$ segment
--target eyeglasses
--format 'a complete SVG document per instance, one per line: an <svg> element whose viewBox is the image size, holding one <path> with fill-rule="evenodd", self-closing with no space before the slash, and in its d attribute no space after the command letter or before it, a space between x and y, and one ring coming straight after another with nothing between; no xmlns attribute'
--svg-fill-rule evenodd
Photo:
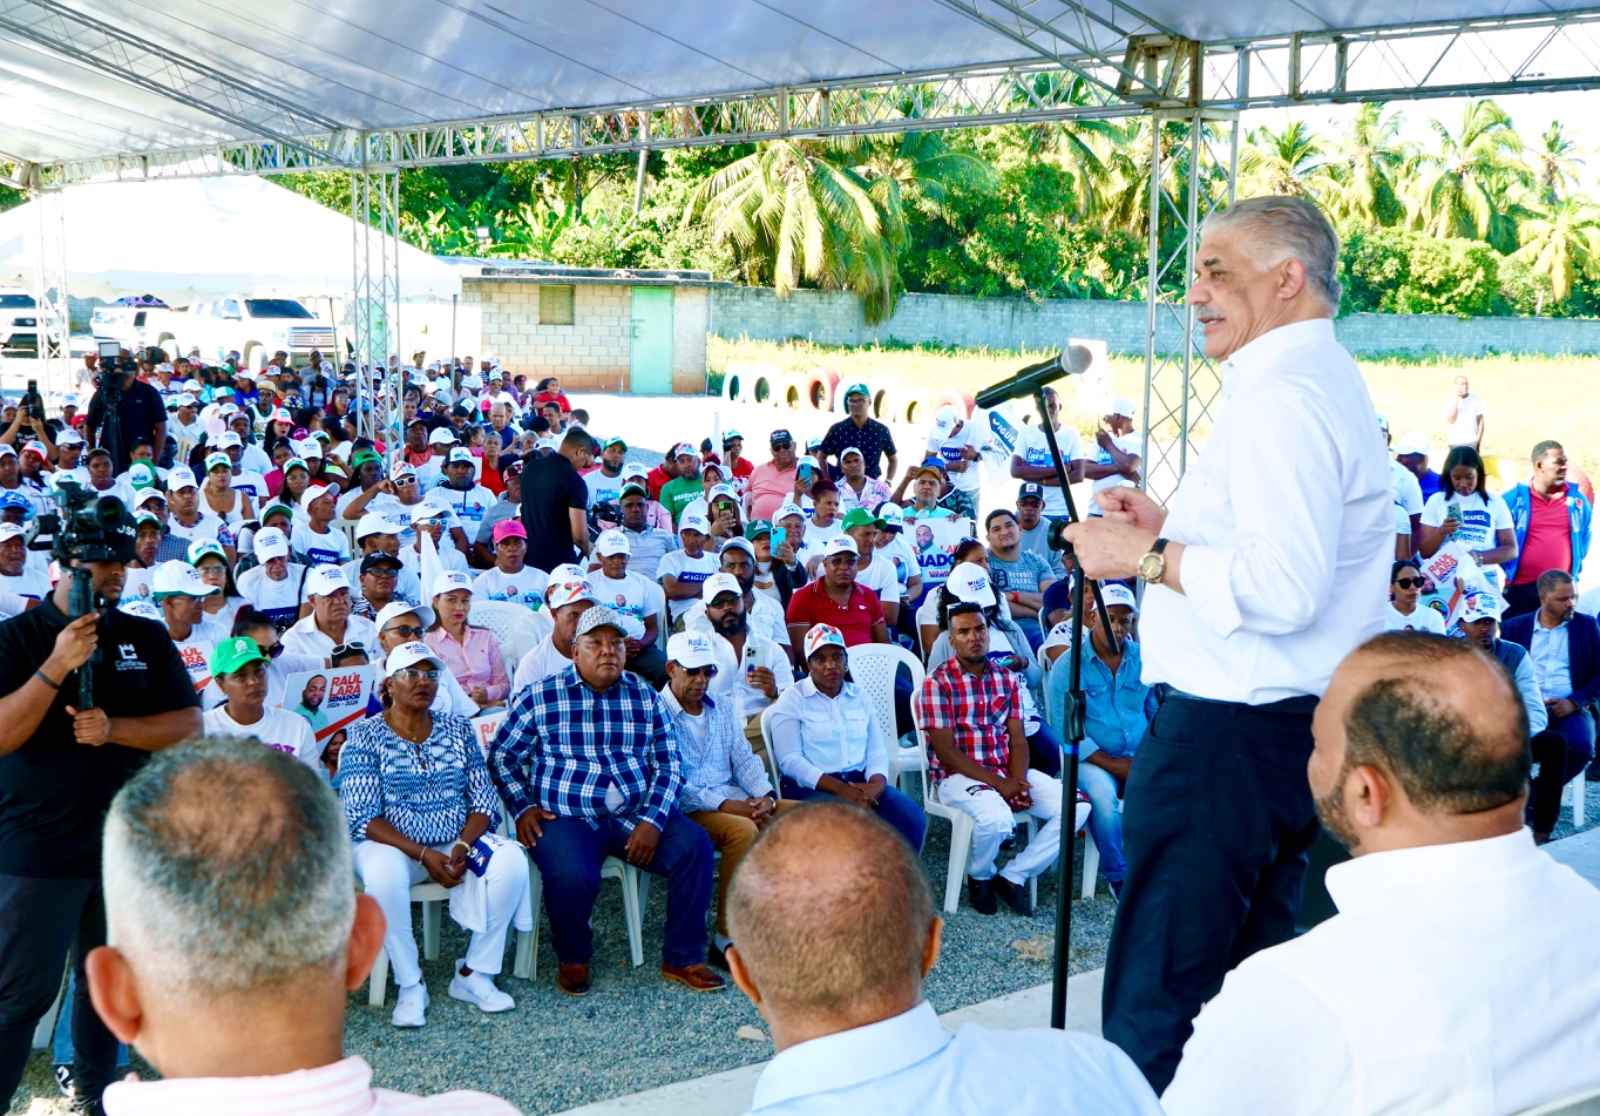
<svg viewBox="0 0 1600 1116"><path fill-rule="evenodd" d="M332 657L339 657L350 653L366 655L366 649L363 643L358 641L353 641L348 643L340 644L333 647L330 653Z"/></svg>
<svg viewBox="0 0 1600 1116"><path fill-rule="evenodd" d="M408 640L420 640L426 634L426 630L421 626L401 625L393 625L382 630L386 633L396 633Z"/></svg>
<svg viewBox="0 0 1600 1116"><path fill-rule="evenodd" d="M714 664L704 666L691 668L687 667L683 668L686 674L691 677L698 677L703 676L707 678L715 677L718 672L718 667Z"/></svg>
<svg viewBox="0 0 1600 1116"><path fill-rule="evenodd" d="M1402 577L1395 580L1394 584L1402 589L1423 588L1425 584L1425 579L1421 578L1414 578Z"/></svg>
<svg viewBox="0 0 1600 1116"><path fill-rule="evenodd" d="M396 675L415 681L426 680L437 680L442 672L436 668L424 668L408 667L397 670Z"/></svg>
<svg viewBox="0 0 1600 1116"><path fill-rule="evenodd" d="M271 660L278 658L283 652L284 648L281 642L276 642L271 645L262 645L258 643L257 645L262 655Z"/></svg>
<svg viewBox="0 0 1600 1116"><path fill-rule="evenodd" d="M394 579L398 577L398 570L391 567L378 566L368 570L365 576L372 576L384 579Z"/></svg>

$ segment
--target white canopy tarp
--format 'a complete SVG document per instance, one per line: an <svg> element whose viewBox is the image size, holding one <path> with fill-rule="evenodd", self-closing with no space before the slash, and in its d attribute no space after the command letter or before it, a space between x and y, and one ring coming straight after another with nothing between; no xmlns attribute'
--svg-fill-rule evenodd
<svg viewBox="0 0 1600 1116"><path fill-rule="evenodd" d="M151 293L176 306L227 294L349 298L352 290L354 227L351 218L261 178L243 175L80 185L64 189L67 283L72 296L110 299L127 294ZM39 263L40 203L35 201L0 214L0 283L32 288ZM449 297L462 291L458 271L403 243L398 246L401 298Z"/></svg>

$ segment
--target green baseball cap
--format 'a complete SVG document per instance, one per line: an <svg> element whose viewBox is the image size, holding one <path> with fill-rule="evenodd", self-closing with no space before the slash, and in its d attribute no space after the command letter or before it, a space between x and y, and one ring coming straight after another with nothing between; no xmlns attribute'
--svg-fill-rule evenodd
<svg viewBox="0 0 1600 1116"><path fill-rule="evenodd" d="M871 394L869 387L865 382L857 382L852 384L845 390L844 395L845 398L853 394L860 394L866 397L870 400Z"/></svg>
<svg viewBox="0 0 1600 1116"><path fill-rule="evenodd" d="M153 468L143 461L133 463L128 470L128 476L131 487L136 490L146 489L156 486L157 478Z"/></svg>
<svg viewBox="0 0 1600 1116"><path fill-rule="evenodd" d="M628 496L632 493L637 493L648 498L648 491L646 487L637 483L628 483L623 486L619 495L619 498Z"/></svg>
<svg viewBox="0 0 1600 1116"><path fill-rule="evenodd" d="M259 520L260 523L265 523L268 517L276 513L281 513L292 520L294 515L293 509L280 502L274 502L261 510Z"/></svg>
<svg viewBox="0 0 1600 1116"><path fill-rule="evenodd" d="M267 662L255 640L247 637L234 637L223 641L217 645L212 654L210 664L211 674L215 677L234 673L250 662L258 661Z"/></svg>
<svg viewBox="0 0 1600 1116"><path fill-rule="evenodd" d="M867 509L860 507L855 507L845 514L842 523L843 530L848 531L859 526L867 525L879 528L883 527L883 521Z"/></svg>
<svg viewBox="0 0 1600 1116"><path fill-rule="evenodd" d="M772 535L772 524L767 519L754 519L749 522L745 529L745 539L752 541L763 535Z"/></svg>
<svg viewBox="0 0 1600 1116"><path fill-rule="evenodd" d="M351 464L352 468L358 468L363 464L370 461L383 465L382 457L373 450L364 448L356 453L351 460Z"/></svg>
<svg viewBox="0 0 1600 1116"><path fill-rule="evenodd" d="M611 448L613 446L621 446L625 451L628 447L622 437L612 436L601 440L601 446L602 450Z"/></svg>

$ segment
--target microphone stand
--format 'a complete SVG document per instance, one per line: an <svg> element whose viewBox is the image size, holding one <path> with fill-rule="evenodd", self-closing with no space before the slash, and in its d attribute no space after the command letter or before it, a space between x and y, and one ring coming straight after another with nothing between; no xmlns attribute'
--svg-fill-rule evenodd
<svg viewBox="0 0 1600 1116"><path fill-rule="evenodd" d="M1069 647L1068 690L1063 709L1063 812L1071 815L1063 820L1063 838L1058 863L1058 906L1053 961L1050 1027L1065 1029L1068 957L1071 931L1072 874L1076 845L1076 815L1080 745L1085 735L1086 700L1081 681L1083 645L1086 636L1082 628L1085 578L1080 564L1074 558L1072 571L1073 587L1071 604L1073 637ZM1037 384L1032 393L1060 488L1066 504L1069 524L1080 522L1069 481L1046 403L1043 384ZM1095 599L1096 611L1113 649L1119 645L1109 626L1098 583L1090 580L1087 587Z"/></svg>

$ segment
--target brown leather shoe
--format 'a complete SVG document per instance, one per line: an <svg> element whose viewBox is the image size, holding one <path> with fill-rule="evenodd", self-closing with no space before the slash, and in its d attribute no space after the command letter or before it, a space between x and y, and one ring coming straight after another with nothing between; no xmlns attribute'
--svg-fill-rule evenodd
<svg viewBox="0 0 1600 1116"><path fill-rule="evenodd" d="M687 967L679 967L663 964L660 971L663 979L683 984L694 992L713 992L725 989L727 981L704 963L698 963Z"/></svg>
<svg viewBox="0 0 1600 1116"><path fill-rule="evenodd" d="M590 989L589 966L584 964L571 964L561 963L558 968L558 986L565 994L576 997L586 995Z"/></svg>

